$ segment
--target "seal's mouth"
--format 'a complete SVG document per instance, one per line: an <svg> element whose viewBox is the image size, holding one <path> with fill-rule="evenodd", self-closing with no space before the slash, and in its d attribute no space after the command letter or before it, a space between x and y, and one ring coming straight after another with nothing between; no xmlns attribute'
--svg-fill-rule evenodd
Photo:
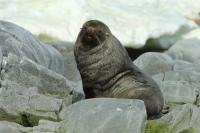
<svg viewBox="0 0 200 133"><path fill-rule="evenodd" d="M100 44L100 39L99 38L97 29L95 27L87 26L89 27L85 27L81 28L81 30L83 34L82 38L82 42L89 45L96 45Z"/></svg>

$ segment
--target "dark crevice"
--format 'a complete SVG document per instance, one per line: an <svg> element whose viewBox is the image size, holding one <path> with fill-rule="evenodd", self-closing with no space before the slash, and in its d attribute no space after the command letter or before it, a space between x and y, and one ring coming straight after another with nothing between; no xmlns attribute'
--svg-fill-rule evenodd
<svg viewBox="0 0 200 133"><path fill-rule="evenodd" d="M137 49L126 47L124 48L127 50L128 54L132 60L133 61L137 58L144 53L149 52L163 52L166 50L160 49L147 48L145 47Z"/></svg>
<svg viewBox="0 0 200 133"><path fill-rule="evenodd" d="M162 81L164 82L165 78L165 72L163 72L163 77Z"/></svg>
<svg viewBox="0 0 200 133"><path fill-rule="evenodd" d="M55 113L57 117L57 120L58 122L61 121L61 117L60 119L59 114L62 110L64 105L64 101L62 101L62 103L57 113L57 110Z"/></svg>
<svg viewBox="0 0 200 133"><path fill-rule="evenodd" d="M29 122L28 117L26 114L21 114L21 121L22 123L21 124L25 127L33 127L33 125Z"/></svg>
<svg viewBox="0 0 200 133"><path fill-rule="evenodd" d="M59 116L60 111L61 113L62 107L61 105L59 112L55 112L56 116L57 116L57 118L56 122L58 122L62 121L60 117ZM53 119L53 121L54 121L54 120Z"/></svg>
<svg viewBox="0 0 200 133"><path fill-rule="evenodd" d="M195 105L200 106L198 105L199 95L199 91L196 96L196 99L194 103Z"/></svg>
<svg viewBox="0 0 200 133"><path fill-rule="evenodd" d="M163 52L166 50L158 49L149 49L144 47L144 48L135 49L133 48L125 47L126 51L127 49L128 54L132 60L133 61L137 58L144 53L149 52Z"/></svg>
<svg viewBox="0 0 200 133"><path fill-rule="evenodd" d="M70 91L69 95L73 95L73 91L74 90Z"/></svg>
<svg viewBox="0 0 200 133"><path fill-rule="evenodd" d="M171 45L170 45L167 47L162 47L158 41L158 39L153 38L149 38L146 42L144 46L140 48L125 47L129 55L133 61L138 57L144 53L149 52L163 52L169 49Z"/></svg>

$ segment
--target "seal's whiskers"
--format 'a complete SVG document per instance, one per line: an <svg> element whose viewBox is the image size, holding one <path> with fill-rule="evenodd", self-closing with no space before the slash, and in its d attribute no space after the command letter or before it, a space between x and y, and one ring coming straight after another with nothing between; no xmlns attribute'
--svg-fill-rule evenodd
<svg viewBox="0 0 200 133"><path fill-rule="evenodd" d="M101 43L101 42L97 35L94 33L94 36L97 40L100 45Z"/></svg>

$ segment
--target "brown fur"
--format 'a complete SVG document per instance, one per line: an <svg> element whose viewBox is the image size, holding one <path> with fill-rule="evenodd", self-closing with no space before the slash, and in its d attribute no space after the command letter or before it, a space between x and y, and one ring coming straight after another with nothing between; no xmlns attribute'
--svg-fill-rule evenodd
<svg viewBox="0 0 200 133"><path fill-rule="evenodd" d="M101 22L97 20L92 20L85 23L82 29L79 34L75 44L75 48L74 52L78 68L80 72L82 78L84 91L86 95L86 98L103 97L123 98L136 99L140 99L144 101L146 108L148 116L153 116L159 114L162 110L164 102L162 94L158 86L150 77L145 74L133 64L128 54L124 48L115 36L113 36L111 32L107 26Z"/></svg>

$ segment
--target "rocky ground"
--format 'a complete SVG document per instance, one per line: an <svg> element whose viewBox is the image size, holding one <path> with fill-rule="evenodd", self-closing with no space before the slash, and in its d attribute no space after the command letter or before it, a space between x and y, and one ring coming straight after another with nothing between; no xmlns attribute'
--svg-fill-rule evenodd
<svg viewBox="0 0 200 133"><path fill-rule="evenodd" d="M169 107L169 112L160 118L152 120L147 120L145 107L143 102L139 100L106 98L85 100L79 73L76 66L73 54L73 44L68 42L53 42L45 43L40 41L25 29L11 23L0 21L0 84L0 133L145 133L200 133L200 100L199 96L200 90L200 52L200 40L198 36L199 28L185 35L181 40L177 42L165 52L161 53L152 52L144 53L134 61L137 66L147 73L152 76L159 85L164 95L165 101L165 107Z"/></svg>

